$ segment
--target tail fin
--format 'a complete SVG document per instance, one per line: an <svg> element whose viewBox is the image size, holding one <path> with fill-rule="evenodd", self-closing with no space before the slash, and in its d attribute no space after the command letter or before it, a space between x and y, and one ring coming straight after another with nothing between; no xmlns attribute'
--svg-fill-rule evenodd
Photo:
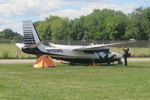
<svg viewBox="0 0 150 100"><path fill-rule="evenodd" d="M24 42L25 46L28 46L39 43L40 41L40 39L35 28L34 27L31 20L27 20L29 21L23 21L23 30L24 38Z"/></svg>
<svg viewBox="0 0 150 100"><path fill-rule="evenodd" d="M23 21L23 28L24 40L24 44L26 48L37 48L41 51L39 52L46 52L45 45L41 43L41 41L38 35L36 30L33 25L31 20L27 21Z"/></svg>

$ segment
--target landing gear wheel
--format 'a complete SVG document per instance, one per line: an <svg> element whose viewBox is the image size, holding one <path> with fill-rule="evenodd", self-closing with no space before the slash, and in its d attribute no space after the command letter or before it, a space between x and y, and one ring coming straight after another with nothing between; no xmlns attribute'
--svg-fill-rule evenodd
<svg viewBox="0 0 150 100"><path fill-rule="evenodd" d="M110 62L107 62L108 65L110 65Z"/></svg>
<svg viewBox="0 0 150 100"><path fill-rule="evenodd" d="M69 65L75 65L75 63L74 62L70 62Z"/></svg>
<svg viewBox="0 0 150 100"><path fill-rule="evenodd" d="M119 59L118 64L122 64L122 61L120 60Z"/></svg>

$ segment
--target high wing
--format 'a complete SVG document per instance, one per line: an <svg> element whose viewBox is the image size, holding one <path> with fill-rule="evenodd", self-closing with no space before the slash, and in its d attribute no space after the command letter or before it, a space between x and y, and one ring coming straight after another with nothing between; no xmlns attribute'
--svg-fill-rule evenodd
<svg viewBox="0 0 150 100"><path fill-rule="evenodd" d="M75 50L74 49L83 47L85 46L81 46L77 45L78 46L74 45L63 45L59 44L49 43L50 46L54 48L60 48L67 49L71 49Z"/></svg>
<svg viewBox="0 0 150 100"><path fill-rule="evenodd" d="M95 45L83 46L78 48L72 49L76 51L77 50L78 51L87 50L91 50L100 49L110 46L114 46L122 44L130 43L131 42L135 42L133 41L130 41L126 42L120 42L107 44L101 44Z"/></svg>

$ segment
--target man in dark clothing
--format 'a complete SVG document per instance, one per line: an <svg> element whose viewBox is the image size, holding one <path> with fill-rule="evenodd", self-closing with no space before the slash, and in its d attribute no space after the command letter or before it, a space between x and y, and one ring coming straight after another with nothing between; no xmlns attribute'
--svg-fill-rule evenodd
<svg viewBox="0 0 150 100"><path fill-rule="evenodd" d="M124 54L123 54L125 66L127 66L127 58L129 53L127 52L129 52L129 48L125 49L126 48L121 49L124 51Z"/></svg>

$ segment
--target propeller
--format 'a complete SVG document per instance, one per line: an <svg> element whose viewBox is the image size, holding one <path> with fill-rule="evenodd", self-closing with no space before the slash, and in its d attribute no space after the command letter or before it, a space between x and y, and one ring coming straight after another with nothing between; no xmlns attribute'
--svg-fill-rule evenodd
<svg viewBox="0 0 150 100"><path fill-rule="evenodd" d="M114 53L111 57L109 57L109 53L106 53L106 54L103 58L100 54L99 56L100 60L105 61L109 64L112 60L113 62L113 59L115 55Z"/></svg>

